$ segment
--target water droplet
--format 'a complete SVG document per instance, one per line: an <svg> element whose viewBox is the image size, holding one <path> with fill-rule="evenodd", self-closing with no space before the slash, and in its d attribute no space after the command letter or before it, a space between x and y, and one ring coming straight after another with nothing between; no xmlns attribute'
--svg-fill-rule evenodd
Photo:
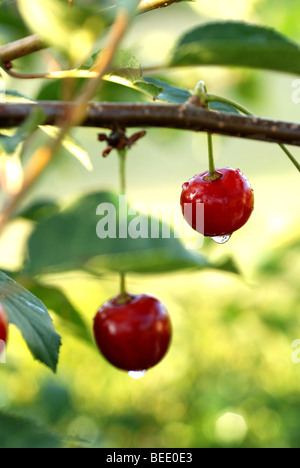
<svg viewBox="0 0 300 468"><path fill-rule="evenodd" d="M212 237L212 239L213 241L219 244L223 244L227 243L230 239L232 235L233 234L229 234L227 235Z"/></svg>
<svg viewBox="0 0 300 468"><path fill-rule="evenodd" d="M143 371L129 371L128 374L131 378L138 380L144 377L145 376L147 371L145 370L141 370Z"/></svg>

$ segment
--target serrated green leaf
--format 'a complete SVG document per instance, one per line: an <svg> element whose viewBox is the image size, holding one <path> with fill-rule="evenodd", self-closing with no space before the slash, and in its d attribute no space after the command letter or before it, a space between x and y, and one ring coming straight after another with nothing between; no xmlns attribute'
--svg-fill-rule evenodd
<svg viewBox="0 0 300 468"><path fill-rule="evenodd" d="M6 312L10 322L19 328L34 358L43 363L55 372L56 370L61 342L60 336L55 332L51 318L44 304L36 297L4 273L0 271L0 301Z"/></svg>
<svg viewBox="0 0 300 468"><path fill-rule="evenodd" d="M189 90L175 86L158 79L150 77L144 77L144 80L162 88L162 92L158 95L156 99L161 100L172 103L181 104L185 103L192 95ZM225 103L215 102L211 101L210 104L210 109L218 111L239 114L239 113L234 107L229 104Z"/></svg>
<svg viewBox="0 0 300 468"><path fill-rule="evenodd" d="M116 53L114 60L114 67L118 72L119 76L123 76L127 78L132 81L142 78L142 71L140 62L129 52L125 50L121 50Z"/></svg>
<svg viewBox="0 0 300 468"><path fill-rule="evenodd" d="M186 269L219 268L216 263L211 263L202 255L186 250L180 241L175 237L172 229L160 222L160 232L170 230L170 238L151 238L151 220L145 216L141 215L142 222L148 224L148 238L121 238L116 234L116 238L108 237L101 239L97 237L97 223L103 219L96 215L99 204L110 203L116 214L116 233L119 233L119 197L111 193L101 192L85 196L58 214L47 219L36 227L29 240L28 245L29 262L26 266L26 271L30 274L37 274L76 270L84 270L97 275L105 270L114 271L156 273L176 271ZM128 225L137 218L134 216L128 216ZM231 264L227 271L233 271L234 269ZM226 269L223 264L221 270ZM239 271L235 269L235 274Z"/></svg>
<svg viewBox="0 0 300 468"><path fill-rule="evenodd" d="M287 38L273 29L244 22L215 22L199 26L181 37L174 49L168 66L186 66L213 65L232 66L265 69L300 74L300 46Z"/></svg>
<svg viewBox="0 0 300 468"><path fill-rule="evenodd" d="M108 75L103 78L107 81L113 82L136 90L141 92L146 95L152 99L154 99L161 93L162 89L157 85L143 79L141 66L137 59L131 54L127 51L122 50L117 53L115 58L114 67L113 71Z"/></svg>
<svg viewBox="0 0 300 468"><path fill-rule="evenodd" d="M161 88L157 87L157 86L147 82L144 80L138 80L134 82L133 81L133 85L128 87L130 87L138 91L139 91L147 96L153 100L161 93Z"/></svg>
<svg viewBox="0 0 300 468"><path fill-rule="evenodd" d="M18 275L16 279L28 290L42 301L48 309L52 311L67 325L69 330L75 333L76 336L81 338L89 343L91 342L91 335L86 325L79 312L75 308L64 293L57 287L43 283L31 277L20 275Z"/></svg>
<svg viewBox="0 0 300 468"><path fill-rule="evenodd" d="M191 93L186 89L181 88L170 84L159 79L154 78L146 76L143 78L146 82L157 86L161 88L162 92L158 95L156 99L165 101L167 102L180 104L184 103L191 97Z"/></svg>
<svg viewBox="0 0 300 468"><path fill-rule="evenodd" d="M124 77L120 76L116 73L117 74L107 75L103 78L104 80L134 89L144 94L153 100L161 93L162 89L141 79L140 80L132 81Z"/></svg>

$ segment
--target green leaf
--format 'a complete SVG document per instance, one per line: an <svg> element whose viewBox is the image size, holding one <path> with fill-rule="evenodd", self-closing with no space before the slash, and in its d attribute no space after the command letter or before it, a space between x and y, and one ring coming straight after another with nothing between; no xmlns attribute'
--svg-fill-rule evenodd
<svg viewBox="0 0 300 468"><path fill-rule="evenodd" d="M212 65L233 66L265 69L300 74L300 49L299 45L272 29L243 22L231 22L215 22L199 26L183 36L178 42L173 51L169 66L187 66Z"/></svg>
<svg viewBox="0 0 300 468"><path fill-rule="evenodd" d="M13 154L16 150L20 143L26 140L29 135L38 127L51 138L57 138L59 131L57 127L41 125L45 122L45 115L42 109L38 107L36 107L28 118L16 131L13 135L7 134L0 134L0 145L6 154ZM68 135L64 137L61 145L85 167L90 172L93 168L92 163L88 153L70 136ZM5 96L7 102L37 102L15 91L7 91ZM46 89L48 91L48 87L56 92L55 96L49 96L46 92L46 96L38 96L38 100L55 100L59 99L59 95L57 93L62 87L62 80L58 80L58 82L48 83Z"/></svg>
<svg viewBox="0 0 300 468"><path fill-rule="evenodd" d="M18 138L13 135L7 135L3 133L0 133L0 149L7 155L15 153L17 147L19 146L20 142Z"/></svg>
<svg viewBox="0 0 300 468"><path fill-rule="evenodd" d="M299 256L300 249L299 228L296 227L294 232L285 237L283 241L274 248L270 250L265 252L264 254L259 260L257 267L260 273L271 275L277 274L281 274L285 271L289 271L291 275L291 269L297 267L297 263L295 263L295 259ZM299 284L299 276L295 275L295 281L297 290L299 290L298 286Z"/></svg>
<svg viewBox="0 0 300 468"><path fill-rule="evenodd" d="M203 256L184 250L183 246L178 242L177 246L173 245L169 250L167 246L159 248L151 247L149 241L149 247L141 251L125 251L114 253L113 252L106 254L104 251L103 254L93 258L86 265L87 269L95 274L101 273L104 269L115 272L122 272L147 273L166 273L188 269L199 269L213 267Z"/></svg>
<svg viewBox="0 0 300 468"><path fill-rule="evenodd" d="M183 104L191 97L191 93L186 89L181 88L170 84L158 79L146 76L145 75L144 80L148 83L150 83L162 89L161 93L156 97L157 100L161 100L172 103Z"/></svg>
<svg viewBox="0 0 300 468"><path fill-rule="evenodd" d="M62 99L65 82L65 79L57 79L53 80L43 81L42 85L37 93L36 98L37 101L51 101L49 100L59 101ZM78 95L81 84L87 80L84 79L76 79L76 81L74 84L74 92Z"/></svg>
<svg viewBox="0 0 300 468"><path fill-rule="evenodd" d="M93 171L93 166L90 158L88 153L71 137L68 135L63 138L61 145L73 156L89 171ZM58 136L60 131L58 127L45 126L41 126L40 129L49 136L55 140Z"/></svg>
<svg viewBox="0 0 300 468"><path fill-rule="evenodd" d="M165 232L170 228L170 238L151 238L151 220L144 215L138 214L140 222L147 225L148 233L147 238L119 238L119 197L111 193L100 192L85 196L61 212L47 219L36 227L28 242L29 261L25 270L30 274L37 274L76 270L84 270L97 275L106 270L117 272L122 271L142 273L159 273L190 269L215 268L225 270L226 266L219 267L216 263L211 263L202 255L186 250L179 239L175 238L173 230L160 221L160 233ZM97 224L103 222L105 216L96 215L98 206L103 203L110 204L108 209L116 213L116 238L108 237L101 239L97 236ZM128 216L128 226L137 221L137 216ZM231 264L227 271L233 271L234 269ZM235 274L239 271L235 269Z"/></svg>
<svg viewBox="0 0 300 468"><path fill-rule="evenodd" d="M16 278L22 285L34 295L38 297L44 303L48 310L51 310L64 321L68 328L70 330L75 333L75 335L90 343L91 341L91 335L85 323L80 314L71 303L64 293L57 287L45 284L30 277L21 275Z"/></svg>
<svg viewBox="0 0 300 468"><path fill-rule="evenodd" d="M27 139L38 127L40 125L45 122L45 114L42 109L36 107L31 113L24 123L17 129L13 135L0 134L0 146L7 155L15 153L19 145Z"/></svg>
<svg viewBox="0 0 300 468"><path fill-rule="evenodd" d="M61 209L55 202L48 200L46 201L42 201L36 202L16 212L15 217L23 218L29 220L29 221L40 222L44 220L57 213Z"/></svg>
<svg viewBox="0 0 300 468"><path fill-rule="evenodd" d="M192 95L190 91L186 89L175 86L158 79L150 77L144 77L145 81L146 81L162 88L162 92L158 95L156 99L161 100L172 103L181 104L185 103ZM238 114L240 114L235 107L227 103L213 102L213 100L210 104L210 109L213 110Z"/></svg>
<svg viewBox="0 0 300 468"><path fill-rule="evenodd" d="M33 420L9 414L2 411L0 413L0 426L2 429L0 432L0 448L6 449L11 448L60 448L63 444L62 438L47 429L39 425Z"/></svg>
<svg viewBox="0 0 300 468"><path fill-rule="evenodd" d="M232 257L228 256L229 257L224 257L215 262L215 266L218 270L222 271L227 272L242 274L240 268L236 262Z"/></svg>
<svg viewBox="0 0 300 468"><path fill-rule="evenodd" d="M6 90L5 95L5 99L7 103L11 103L15 102L22 103L22 102L27 103L31 103L38 102L22 94L17 91L10 90Z"/></svg>
<svg viewBox="0 0 300 468"><path fill-rule="evenodd" d="M63 52L68 56L72 63L81 63L89 56L96 40L101 34L105 27L105 22L101 15L91 11L87 8L69 7L68 2L60 0L30 0L30 8L28 5L28 0L18 0L19 10L24 20L33 32L37 33L42 37L45 42Z"/></svg>
<svg viewBox="0 0 300 468"><path fill-rule="evenodd" d="M128 52L123 50L124 51L119 51L116 55L114 65L114 70L110 74L105 76L104 79L111 82L117 83L124 86L137 90L146 95L152 99L154 99L161 93L162 89L157 85L152 83L148 80L144 80L142 74L142 69L140 64L135 57Z"/></svg>
<svg viewBox="0 0 300 468"><path fill-rule="evenodd" d="M0 3L1 12L0 13L0 20L1 30L0 41L0 45L3 45L15 40L17 38L23 37L28 35L28 31L22 21L20 16L12 4L10 0L5 0L5 2Z"/></svg>
<svg viewBox="0 0 300 468"><path fill-rule="evenodd" d="M43 363L55 372L56 370L61 342L60 336L55 332L51 318L44 304L36 297L4 273L0 271L0 301L3 305L8 316L9 322L14 324L21 332L34 358Z"/></svg>
<svg viewBox="0 0 300 468"><path fill-rule="evenodd" d="M217 102L211 101L209 106L211 110L230 113L241 115L241 113L233 106L227 103Z"/></svg>

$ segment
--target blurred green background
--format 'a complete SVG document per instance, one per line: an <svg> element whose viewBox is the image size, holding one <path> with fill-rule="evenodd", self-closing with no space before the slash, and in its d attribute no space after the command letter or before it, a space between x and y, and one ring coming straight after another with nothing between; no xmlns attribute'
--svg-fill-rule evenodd
<svg viewBox="0 0 300 468"><path fill-rule="evenodd" d="M53 446L57 444L56 434L62 435L66 446L83 445L97 447L300 447L300 365L292 362L292 342L300 337L299 274L300 268L299 174L277 146L215 136L216 166L239 167L251 181L256 197L255 211L247 225L233 236L228 244L221 247L206 239L203 252L212 258L231 253L242 268L243 277L210 272L149 276L131 275L127 282L132 293L146 292L158 297L165 303L172 318L174 333L173 342L167 357L142 379L136 381L112 367L102 359L92 341L88 344L73 336L53 313L56 330L64 337L57 376L51 375L47 369L33 361L18 331L11 326L6 365L0 365L0 446ZM123 44L148 68L162 63L177 37L189 28L213 18L243 19L272 26L300 43L299 23L300 2L269 0L238 1L204 0L190 4L185 3L137 17ZM163 201L173 203L179 200L182 182L207 168L206 135L168 130L148 130L148 137L138 142L130 153L128 167L129 199L150 204ZM193 88L199 79L204 79L210 92L229 97L240 102L258 115L283 120L298 121L299 105L292 103L293 81L296 77L277 73L210 67L163 73L159 76L185 88ZM118 189L117 159L114 153L104 161L101 157L102 146L97 143L97 131L89 129L76 129L72 134L90 154L95 172L88 172L63 151L31 194L35 198L67 198L97 189ZM90 328L97 307L118 292L118 277L111 275L97 279L76 272L47 278L48 283L59 285L82 314ZM0 239L1 268L16 269L21 261L23 240L32 228L29 223L15 220ZM4 412L31 418L47 430L31 434L25 424L12 434L9 430L11 422ZM137 100L137 93L107 83L101 92L104 100ZM45 83L7 79L8 89L16 89L33 98ZM24 66L41 67L33 59L23 59ZM3 30L0 34L1 43L15 32ZM299 160L300 150L294 149L293 153Z"/></svg>

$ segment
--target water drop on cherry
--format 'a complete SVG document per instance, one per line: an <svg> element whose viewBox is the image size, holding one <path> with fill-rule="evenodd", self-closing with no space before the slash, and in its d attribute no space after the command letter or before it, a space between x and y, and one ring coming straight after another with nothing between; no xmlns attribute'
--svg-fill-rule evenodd
<svg viewBox="0 0 300 468"><path fill-rule="evenodd" d="M145 370L141 370L143 371L129 371L128 374L131 378L138 380L144 377L145 376L147 371Z"/></svg>
<svg viewBox="0 0 300 468"><path fill-rule="evenodd" d="M212 237L212 240L217 243L219 244L223 244L227 243L230 239L232 235L233 234L227 234L229 235L218 236Z"/></svg>

